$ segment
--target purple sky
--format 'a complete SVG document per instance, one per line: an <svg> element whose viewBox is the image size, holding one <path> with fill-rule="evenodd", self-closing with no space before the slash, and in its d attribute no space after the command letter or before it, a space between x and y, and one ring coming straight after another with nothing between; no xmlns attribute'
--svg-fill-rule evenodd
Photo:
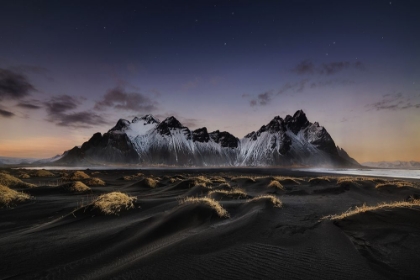
<svg viewBox="0 0 420 280"><path fill-rule="evenodd" d="M161 119L173 115L191 129L205 126L210 130L226 130L240 138L270 121L276 115L283 117L302 108L312 122L317 121L326 128L336 142L360 162L386 160L420 160L420 39L418 33L420 22L418 1L224 1L6 1L0 12L0 156L29 157L49 157L62 152L89 139L94 132L106 132L121 118L128 119L150 113Z"/></svg>

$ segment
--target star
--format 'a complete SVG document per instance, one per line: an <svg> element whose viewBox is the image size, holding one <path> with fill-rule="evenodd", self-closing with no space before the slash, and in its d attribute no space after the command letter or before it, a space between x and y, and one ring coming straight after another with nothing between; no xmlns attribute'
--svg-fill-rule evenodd
<svg viewBox="0 0 420 280"><path fill-rule="evenodd" d="M225 41L224 45L226 46L227 44Z"/></svg>
<svg viewBox="0 0 420 280"><path fill-rule="evenodd" d="M105 25L103 28L104 29L106 29Z"/></svg>

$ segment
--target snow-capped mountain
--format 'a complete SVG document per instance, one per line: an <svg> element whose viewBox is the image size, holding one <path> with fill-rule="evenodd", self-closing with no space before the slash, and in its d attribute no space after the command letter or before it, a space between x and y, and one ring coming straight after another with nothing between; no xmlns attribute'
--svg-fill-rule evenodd
<svg viewBox="0 0 420 280"><path fill-rule="evenodd" d="M162 122L150 115L134 118L131 122L121 118L114 127L104 134L97 133L80 147L75 147L67 152L55 163L62 164L93 164L97 163L110 164L128 164L184 166L270 166L311 165L338 165L343 166L358 165L345 151L335 146L334 141L325 129L316 122L312 123L308 121L304 112L300 109L292 116L288 115L283 119L277 116L266 125L246 135L243 139L239 139L228 132L217 130L209 133L205 127L194 130L185 127L174 117L165 118Z"/></svg>

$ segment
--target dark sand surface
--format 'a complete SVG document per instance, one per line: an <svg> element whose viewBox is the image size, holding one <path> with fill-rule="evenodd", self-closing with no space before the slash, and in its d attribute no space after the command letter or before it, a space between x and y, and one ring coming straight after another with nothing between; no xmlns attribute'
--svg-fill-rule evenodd
<svg viewBox="0 0 420 280"><path fill-rule="evenodd" d="M106 185L90 186L91 192L75 193L59 187L67 182L61 172L72 172L53 170L55 177L32 177L21 181L36 184L36 188L13 188L31 195L32 199L12 206L0 208L0 279L420 279L420 207L387 209L364 212L339 220L321 219L326 216L343 213L351 207L406 200L420 196L419 182L410 180L411 187L392 187L393 179L372 180L338 183L339 175L327 175L328 179L309 180L323 175L279 169L243 169L112 170L83 170L89 176L102 179ZM133 208L114 215L105 215L90 205L98 196L113 191L119 191L137 197ZM217 200L230 217L219 217L214 209L203 203L180 205L180 200L190 196L208 196ZM249 201L255 196L272 194L282 201L282 207L274 207L268 199ZM247 196L208 192L240 187ZM9 173L17 177L23 172L30 175L35 171L7 169ZM283 186L283 190L267 186L276 178ZM153 178L157 185L152 188L145 178ZM383 188L374 188L381 182L390 183ZM288 179L274 176L294 177Z"/></svg>

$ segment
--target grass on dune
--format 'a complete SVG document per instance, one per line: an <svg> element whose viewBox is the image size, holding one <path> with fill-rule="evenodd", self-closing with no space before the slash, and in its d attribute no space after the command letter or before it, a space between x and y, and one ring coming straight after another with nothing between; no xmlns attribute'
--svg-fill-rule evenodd
<svg viewBox="0 0 420 280"><path fill-rule="evenodd" d="M142 173L136 173L138 174L130 175L126 175L120 178L120 180L130 181L132 180L136 180L141 177L145 175Z"/></svg>
<svg viewBox="0 0 420 280"><path fill-rule="evenodd" d="M22 202L28 200L31 196L25 193L13 190L6 186L0 184L0 207L4 206L8 207L18 202Z"/></svg>
<svg viewBox="0 0 420 280"><path fill-rule="evenodd" d="M209 197L186 197L180 201L180 205L189 204L202 204L206 205L210 207L216 212L219 217L223 218L227 218L229 217L229 213L221 206L219 202Z"/></svg>
<svg viewBox="0 0 420 280"><path fill-rule="evenodd" d="M108 215L117 215L123 210L128 210L134 208L133 202L138 198L119 192L110 192L112 193L103 194L98 197L92 204L94 208L100 210L103 214Z"/></svg>
<svg viewBox="0 0 420 280"><path fill-rule="evenodd" d="M0 184L6 186L6 187L17 188L31 188L36 187L36 185L27 183L22 181L19 179L11 175L3 173L0 173Z"/></svg>
<svg viewBox="0 0 420 280"><path fill-rule="evenodd" d="M143 184L148 187L153 188L157 187L158 181L152 178L147 177L142 180L141 179L142 184Z"/></svg>
<svg viewBox="0 0 420 280"><path fill-rule="evenodd" d="M237 177L232 177L230 180L234 182L241 181L245 181L254 183L256 182L254 177L248 176L235 176Z"/></svg>
<svg viewBox="0 0 420 280"><path fill-rule="evenodd" d="M210 191L207 195L218 194L229 196L241 197L243 198L247 197L247 194L243 189L237 188L229 190L221 190L219 189Z"/></svg>
<svg viewBox="0 0 420 280"><path fill-rule="evenodd" d="M302 184L305 180L301 178L292 177L282 176L275 176L270 178L273 180L275 180L281 182L279 183L292 184L298 184L296 185Z"/></svg>
<svg viewBox="0 0 420 280"><path fill-rule="evenodd" d="M336 180L336 178L327 176L322 176L324 177L317 177L311 178L307 181L312 185L314 185L324 183L330 183L335 180Z"/></svg>
<svg viewBox="0 0 420 280"><path fill-rule="evenodd" d="M411 188L415 188L418 186L412 182L395 180L393 181L386 181L382 183L378 183L375 187L376 189L387 188L385 187L402 188L408 187Z"/></svg>
<svg viewBox="0 0 420 280"><path fill-rule="evenodd" d="M267 200L270 201L273 206L274 207L278 207L278 208L282 207L283 203L282 205L281 199L280 201L276 196L272 195L262 195L255 197L247 201L250 202L263 200Z"/></svg>
<svg viewBox="0 0 420 280"><path fill-rule="evenodd" d="M227 183L222 183L217 186L218 189L232 189L232 186L230 184L226 182Z"/></svg>
<svg viewBox="0 0 420 280"><path fill-rule="evenodd" d="M62 185L62 188L68 191L78 193L87 192L92 190L86 185L83 182L79 181L75 181L70 183Z"/></svg>
<svg viewBox="0 0 420 280"><path fill-rule="evenodd" d="M87 185L90 186L104 186L105 184L105 182L99 178L94 177L92 178L87 179L83 182Z"/></svg>
<svg viewBox="0 0 420 280"><path fill-rule="evenodd" d="M337 184L340 184L344 182L367 182L378 183L382 183L386 181L386 180L378 178L370 177L359 177L361 176L355 177L346 176L342 177L339 177L337 180Z"/></svg>
<svg viewBox="0 0 420 280"><path fill-rule="evenodd" d="M367 212L371 211L375 211L381 209L385 209L406 208L411 208L416 206L420 206L420 199L415 199L411 201L399 201L387 203L381 203L375 206L368 206L364 203L361 207L357 206L355 208L347 210L346 212L339 214L326 216L322 219L339 220L341 220L348 217Z"/></svg>
<svg viewBox="0 0 420 280"><path fill-rule="evenodd" d="M274 188L280 190L284 190L284 188L282 184L278 181L276 180L272 180L268 185L269 188Z"/></svg>
<svg viewBox="0 0 420 280"><path fill-rule="evenodd" d="M77 171L73 172L64 178L63 179L69 180L73 180L77 181L80 180L89 179L90 177L89 175L82 171Z"/></svg>
<svg viewBox="0 0 420 280"><path fill-rule="evenodd" d="M55 174L47 170L42 169L40 170L36 170L35 172L31 173L31 176L34 177L52 177L56 176Z"/></svg>

